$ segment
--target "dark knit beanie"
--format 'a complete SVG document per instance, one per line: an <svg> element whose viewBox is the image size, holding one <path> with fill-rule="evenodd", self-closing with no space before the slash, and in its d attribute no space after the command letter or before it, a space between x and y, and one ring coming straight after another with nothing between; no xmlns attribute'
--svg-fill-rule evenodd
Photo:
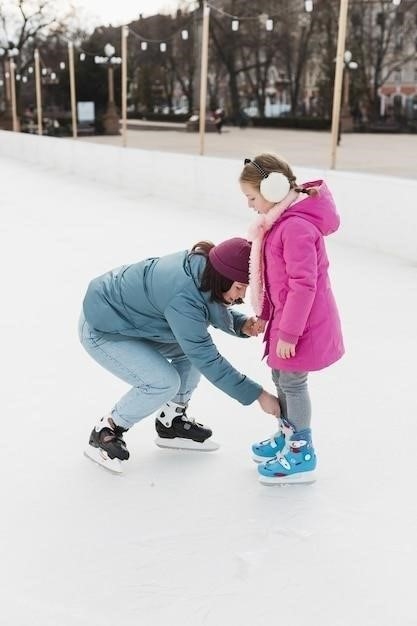
<svg viewBox="0 0 417 626"><path fill-rule="evenodd" d="M211 264L218 273L227 278L235 282L239 282L245 284L249 284L249 260L251 245L246 239L236 237L225 241L213 247L209 253L209 259Z"/></svg>

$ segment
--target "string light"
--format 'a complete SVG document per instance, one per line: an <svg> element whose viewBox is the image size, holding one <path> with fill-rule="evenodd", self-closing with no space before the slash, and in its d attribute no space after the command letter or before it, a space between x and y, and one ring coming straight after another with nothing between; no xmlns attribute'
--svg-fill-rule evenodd
<svg viewBox="0 0 417 626"><path fill-rule="evenodd" d="M272 31L274 26L273 20L270 18L268 19L267 19L265 24L267 32L268 31Z"/></svg>
<svg viewBox="0 0 417 626"><path fill-rule="evenodd" d="M239 20L235 19L233 19L232 22L232 31L236 31L235 32L239 30Z"/></svg>
<svg viewBox="0 0 417 626"><path fill-rule="evenodd" d="M109 43L106 43L104 47L105 56L111 58L115 53L115 49L113 45Z"/></svg>
<svg viewBox="0 0 417 626"><path fill-rule="evenodd" d="M141 50L147 50L148 44L159 44L160 50L164 53L166 50L167 42L173 41L180 33L181 39L185 41L189 39L189 30L184 27L191 23L193 18L192 19L192 15L179 29L172 33L170 37L162 39L153 39L147 38L138 33L135 32L132 28L128 27L128 32L138 39L141 43ZM162 48L165 46L165 49Z"/></svg>
<svg viewBox="0 0 417 626"><path fill-rule="evenodd" d="M308 12L312 12L313 10L313 0L305 0L305 11Z"/></svg>

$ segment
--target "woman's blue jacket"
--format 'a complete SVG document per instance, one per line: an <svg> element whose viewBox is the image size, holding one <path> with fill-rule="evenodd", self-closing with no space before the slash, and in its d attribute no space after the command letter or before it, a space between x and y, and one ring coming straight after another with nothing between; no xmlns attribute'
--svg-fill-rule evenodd
<svg viewBox="0 0 417 626"><path fill-rule="evenodd" d="M207 259L202 255L182 251L156 258L149 258L131 265L126 265L110 271L92 280L88 287L83 304L85 318L91 327L102 332L120 334L167 343L177 343L194 366L216 387L245 405L252 404L259 396L263 388L233 367L219 352L207 330L210 325L236 336L245 337L240 331L247 317L229 306L210 301L210 292L202 293L198 288Z"/></svg>

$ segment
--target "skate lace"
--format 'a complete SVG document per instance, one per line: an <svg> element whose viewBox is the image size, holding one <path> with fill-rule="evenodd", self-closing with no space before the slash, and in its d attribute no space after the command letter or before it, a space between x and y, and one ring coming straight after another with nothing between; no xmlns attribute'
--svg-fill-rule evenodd
<svg viewBox="0 0 417 626"><path fill-rule="evenodd" d="M184 408L181 416L181 420L185 422L199 426L202 426L202 424L199 424L193 417L189 417L186 413L186 408Z"/></svg>
<svg viewBox="0 0 417 626"><path fill-rule="evenodd" d="M102 439L103 443L108 443L111 441L115 440L122 444L126 444L123 439L123 435L126 430L121 427L114 424L114 428L105 427L102 431Z"/></svg>
<svg viewBox="0 0 417 626"><path fill-rule="evenodd" d="M181 419L182 421L194 424L196 424L195 418L189 417L184 413L181 417Z"/></svg>

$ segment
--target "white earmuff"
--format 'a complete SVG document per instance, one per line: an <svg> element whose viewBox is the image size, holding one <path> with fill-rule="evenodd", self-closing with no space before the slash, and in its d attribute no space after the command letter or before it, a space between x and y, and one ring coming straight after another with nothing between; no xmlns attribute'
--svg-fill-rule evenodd
<svg viewBox="0 0 417 626"><path fill-rule="evenodd" d="M290 191L290 184L287 178L284 174L277 172L270 172L268 176L262 179L260 183L260 193L267 201L277 203L284 199Z"/></svg>

